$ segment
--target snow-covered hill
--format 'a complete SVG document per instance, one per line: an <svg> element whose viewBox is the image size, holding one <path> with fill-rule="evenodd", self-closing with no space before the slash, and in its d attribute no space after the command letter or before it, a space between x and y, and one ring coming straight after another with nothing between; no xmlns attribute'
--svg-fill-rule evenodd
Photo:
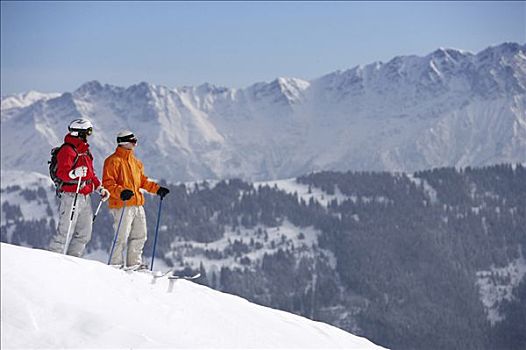
<svg viewBox="0 0 526 350"><path fill-rule="evenodd" d="M1 243L2 348L250 348L321 348L376 349L380 348L369 341L323 323L316 322L284 312L252 304L243 299L183 280L156 279L143 273L116 270L101 263L38 250L18 247Z"/></svg>
<svg viewBox="0 0 526 350"><path fill-rule="evenodd" d="M243 89L230 89L206 84L196 87L169 88L144 82L125 88L90 81L72 93L65 93L57 97L43 96L23 103L11 97L2 100L2 168L46 173L50 148L61 143L69 121L77 117L91 118L96 130L90 141L99 172L103 161L114 149L116 132L126 128L134 130L139 138L138 154L145 162L147 171L152 177L176 181L237 177L253 180L284 179L319 170L383 170L412 172L416 170L445 166L479 166L505 162L526 163L526 44L505 43L474 54L454 49L439 49L426 56L399 56L386 63L378 62L332 73L310 81L292 78L279 78L269 83L258 83Z"/></svg>

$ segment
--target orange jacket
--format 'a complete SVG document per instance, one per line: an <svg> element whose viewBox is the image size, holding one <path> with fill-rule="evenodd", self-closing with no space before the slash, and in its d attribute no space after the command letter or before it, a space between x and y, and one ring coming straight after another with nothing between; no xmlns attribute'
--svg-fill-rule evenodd
<svg viewBox="0 0 526 350"><path fill-rule="evenodd" d="M145 176L142 162L135 157L132 150L121 147L117 147L116 151L105 160L103 170L103 177L102 181L103 185L110 193L109 208L119 208L123 207L124 203L120 198L121 192L125 189L133 190L134 196L127 201L127 206L142 206L144 203L144 197L140 190L142 188L151 193L156 193L160 186L154 182L151 181Z"/></svg>

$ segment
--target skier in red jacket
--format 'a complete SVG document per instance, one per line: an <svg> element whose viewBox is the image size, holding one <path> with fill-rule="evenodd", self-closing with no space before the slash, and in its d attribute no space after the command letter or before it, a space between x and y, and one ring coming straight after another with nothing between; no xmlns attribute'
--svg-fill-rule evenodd
<svg viewBox="0 0 526 350"><path fill-rule="evenodd" d="M95 191L99 193L104 201L109 198L109 192L101 186L101 182L98 178L93 167L93 158L89 150L89 145L87 141L88 136L92 134L93 127L90 121L86 119L76 119L69 124L69 133L64 137L64 142L57 155L57 166L56 175L63 182L59 190L60 203L59 208L59 221L57 230L50 243L49 250L62 253L64 251L70 224L70 215L78 185L80 176L80 187L79 187L75 213L71 222L70 242L66 254L78 257L82 256L86 245L91 238L92 228L92 210L90 197L91 193Z"/></svg>

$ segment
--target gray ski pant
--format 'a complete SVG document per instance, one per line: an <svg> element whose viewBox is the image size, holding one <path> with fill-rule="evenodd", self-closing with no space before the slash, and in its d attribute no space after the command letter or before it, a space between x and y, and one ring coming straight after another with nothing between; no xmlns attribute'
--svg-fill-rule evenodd
<svg viewBox="0 0 526 350"><path fill-rule="evenodd" d="M75 214L72 221L70 236L70 243L67 251L67 255L79 257L83 255L86 245L90 241L92 233L92 218L93 214L91 204L90 195L85 195L79 194L77 198L77 204ZM51 241L48 250L59 253L63 253L66 242L68 229L70 220L71 210L75 197L75 193L63 192L60 197L59 212L59 220L56 233L52 236Z"/></svg>
<svg viewBox="0 0 526 350"><path fill-rule="evenodd" d="M147 229L145 212L143 206L128 206L124 208L124 212L118 235L113 254L111 259L110 264L115 265L124 265L124 260L126 260L126 266L141 265L143 249L147 238ZM116 232L123 208L113 208L109 210L114 219L114 232ZM126 253L126 259L123 257Z"/></svg>

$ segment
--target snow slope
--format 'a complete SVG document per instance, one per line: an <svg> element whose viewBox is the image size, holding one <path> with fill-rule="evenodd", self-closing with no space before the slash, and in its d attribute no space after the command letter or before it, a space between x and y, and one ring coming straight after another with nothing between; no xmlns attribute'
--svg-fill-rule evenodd
<svg viewBox="0 0 526 350"><path fill-rule="evenodd" d="M324 206L327 207L329 203L335 200L339 203L352 198L350 198L341 193L337 186L336 187L335 194L332 195L325 192L319 188L299 183L296 178L287 179L261 182L254 182L254 187L263 186L275 187L289 194L297 194L299 199L304 200L307 204L312 199Z"/></svg>
<svg viewBox="0 0 526 350"><path fill-rule="evenodd" d="M316 322L288 313L252 304L242 298L219 292L191 282L182 280L154 279L148 274L116 270L101 263L2 243L1 248L2 348L246 348L319 348L380 349L369 341L323 323Z"/></svg>
<svg viewBox="0 0 526 350"><path fill-rule="evenodd" d="M45 219L49 220L52 218L57 219L58 215L55 196L54 186L49 176L34 172L10 171L1 170L1 185L2 193L0 203L3 206L5 202L10 205L16 205L20 207L21 215L20 220L36 220ZM1 212L1 225L9 224L5 218L4 209ZM23 192L36 191L38 194L33 197L24 196Z"/></svg>

